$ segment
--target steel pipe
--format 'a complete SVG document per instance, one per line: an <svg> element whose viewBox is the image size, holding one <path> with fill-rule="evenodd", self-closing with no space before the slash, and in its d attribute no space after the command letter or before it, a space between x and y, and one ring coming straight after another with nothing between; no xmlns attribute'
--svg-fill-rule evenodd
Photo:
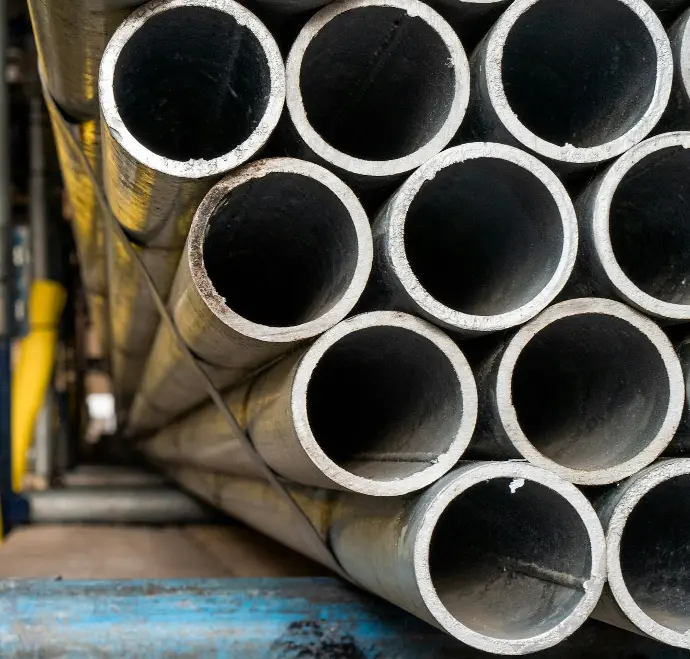
<svg viewBox="0 0 690 659"><path fill-rule="evenodd" d="M673 87L667 109L659 125L660 129L665 131L682 130L690 130L690 9L677 20L669 31L674 63L674 74Z"/></svg>
<svg viewBox="0 0 690 659"><path fill-rule="evenodd" d="M476 436L475 453L487 457L522 457L572 482L583 485L603 485L620 481L648 465L661 454L671 441L682 416L684 400L684 386L681 365L670 341L655 323L618 302L594 298L565 301L548 309L506 341L476 369L480 398L480 413Z"/></svg>
<svg viewBox="0 0 690 659"><path fill-rule="evenodd" d="M379 498L294 487L292 494L329 543L337 560L356 583L434 625L474 648L497 654L516 655L530 653L553 646L574 632L586 619L597 603L605 578L604 536L596 514L583 495L572 485L546 471L521 462L467 463L418 496ZM219 475L190 468L177 468L170 472L183 486L260 531L319 561L302 534L304 525L268 483Z"/></svg>
<svg viewBox="0 0 690 659"><path fill-rule="evenodd" d="M435 482L455 465L470 442L476 419L477 393L471 369L459 348L439 330L417 318L396 312L374 312L347 319L321 336L312 346L289 357L253 381L227 394L226 402L264 460L279 474L301 484L346 490L374 496L397 496L418 490ZM255 476L262 475L246 453L238 437L233 437L216 406L212 403L160 431L142 446L145 453L155 461L194 465L220 471Z"/></svg>
<svg viewBox="0 0 690 659"><path fill-rule="evenodd" d="M597 164L622 154L643 139L656 125L667 105L672 85L673 65L669 40L659 19L643 0L515 0L499 19L473 56L473 101L464 129L469 138L504 142L528 149L563 172Z"/></svg>
<svg viewBox="0 0 690 659"><path fill-rule="evenodd" d="M575 279L578 294L616 296L647 314L669 323L687 322L690 318L690 229L686 220L690 213L690 132L674 132L653 137L633 148L593 181L576 202L582 233L581 258Z"/></svg>
<svg viewBox="0 0 690 659"><path fill-rule="evenodd" d="M95 120L78 123L72 121L60 111L55 102L44 89L44 96L49 113L54 138L64 185L68 195L73 213L72 224L83 285L89 294L104 296L108 293L105 262L104 219L102 210L95 195L92 182L75 153L75 143L80 146L95 175L100 178L102 170L100 122Z"/></svg>
<svg viewBox="0 0 690 659"><path fill-rule="evenodd" d="M416 0L337 0L321 10L308 21L297 37L287 60L287 106L292 125L295 153L328 166L350 183L365 188L389 184L394 178L411 171L442 150L455 135L463 118L469 97L469 68L465 52L457 36L443 18L427 5Z"/></svg>
<svg viewBox="0 0 690 659"><path fill-rule="evenodd" d="M606 622L643 634L672 646L690 649L690 568L690 459L675 459L660 462L640 472L596 502L597 509L606 530L608 582L594 616Z"/></svg>
<svg viewBox="0 0 690 659"><path fill-rule="evenodd" d="M550 304L568 280L575 263L578 231L575 210L564 186L550 170L534 157L513 147L494 143L471 143L449 149L432 158L407 179L382 210L374 224L375 252L375 272L364 296L362 306L369 308L396 308L412 312L454 332L473 335L503 330L526 322Z"/></svg>
<svg viewBox="0 0 690 659"><path fill-rule="evenodd" d="M24 494L29 504L29 519L30 523L53 524L183 524L207 522L213 517L207 508L181 491L171 488L102 488L93 488L53 489L39 492L28 492Z"/></svg>
<svg viewBox="0 0 690 659"><path fill-rule="evenodd" d="M36 44L47 88L62 110L76 121L96 120L99 115L98 92L98 73L102 55L110 38L120 24L136 6L142 4L141 0L28 0Z"/></svg>
<svg viewBox="0 0 690 659"><path fill-rule="evenodd" d="M251 12L232 0L156 0L138 9L120 26L108 44L101 63L99 86L104 138L104 188L114 215L140 245L168 249L182 249L196 205L220 176L254 157L267 141L281 114L285 91L284 67L278 47L267 29Z"/></svg>
<svg viewBox="0 0 690 659"><path fill-rule="evenodd" d="M197 210L169 301L170 310L182 336L193 353L200 358L217 386L229 386L306 340L318 336L344 318L358 300L369 276L373 251L370 227L364 210L352 191L331 173L317 165L286 157L255 162L221 181L207 195ZM161 326L149 359L138 396L144 399L136 408L151 406L163 410L166 418L155 423L166 422L202 401L207 394L194 377L169 331ZM131 422L134 429L152 428L151 422L133 413Z"/></svg>

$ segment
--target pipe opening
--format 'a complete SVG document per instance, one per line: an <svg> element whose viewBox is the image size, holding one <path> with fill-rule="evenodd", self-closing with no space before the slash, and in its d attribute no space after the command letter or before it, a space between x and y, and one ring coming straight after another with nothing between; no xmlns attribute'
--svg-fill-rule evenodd
<svg viewBox="0 0 690 659"><path fill-rule="evenodd" d="M585 583L591 575L591 546L586 527L576 510L562 495L539 483L508 478L497 478L474 485L458 496L443 512L432 535L430 550L430 568L433 585L444 606L461 623L475 632L494 638L516 640L532 638L552 629L569 617L585 595Z"/></svg>
<svg viewBox="0 0 690 659"><path fill-rule="evenodd" d="M270 71L266 54L254 33L226 12L204 7L174 7L149 18L131 37L121 52L115 67L113 89L119 113L126 127L139 142L158 155L178 161L197 159L212 160L232 151L253 133L267 108L271 87Z"/></svg>
<svg viewBox="0 0 690 659"><path fill-rule="evenodd" d="M601 146L624 135L641 120L652 103L657 81L657 54L654 41L648 29L639 16L619 0L540 0L523 12L511 28L504 46L502 58L502 80L507 100L518 118L527 129L542 139L559 146L571 145L580 148Z"/></svg>
<svg viewBox="0 0 690 659"><path fill-rule="evenodd" d="M310 124L329 145L352 157L376 161L397 159L411 154L427 144L438 132L446 121L455 96L456 72L449 64L450 53L442 38L427 22L397 7L361 6L338 14L315 34L303 56L300 73L302 102Z"/></svg>
<svg viewBox="0 0 690 659"><path fill-rule="evenodd" d="M658 624L682 634L690 632L690 549L690 475L680 475L664 481L646 493L631 512L625 525L620 544L620 563L623 579L630 594L642 611Z"/></svg>
<svg viewBox="0 0 690 659"><path fill-rule="evenodd" d="M355 225L345 205L334 192L317 180L299 174L274 172L251 180L233 189L209 218L203 245L204 265L211 283L230 309L251 322L273 327L288 327L306 323L323 315L339 301L348 289L356 269L359 246Z"/></svg>
<svg viewBox="0 0 690 659"><path fill-rule="evenodd" d="M609 214L609 228L611 243L617 262L627 277L639 288L650 296L669 303L690 305L690 151L680 146L655 151L631 168L619 184L613 196Z"/></svg>
<svg viewBox="0 0 690 659"><path fill-rule="evenodd" d="M562 258L564 246L563 222L556 202L547 187L535 174L509 161L487 157L466 160L444 168L423 184L411 203L405 222L405 250L409 265L421 284L432 297L455 311L482 316L498 315L518 309L533 300L552 279Z"/></svg>
<svg viewBox="0 0 690 659"><path fill-rule="evenodd" d="M611 315L597 314L580 314L557 319L534 336L521 352L514 367L511 386L513 403L520 426L528 440L542 455L567 468L591 471L613 467L632 459L654 441L664 422L670 402L669 375L658 349L651 340L629 322Z"/></svg>
<svg viewBox="0 0 690 659"><path fill-rule="evenodd" d="M384 481L390 481L407 477L427 469L440 456L446 453L454 442L462 422L463 406L461 387L456 371L446 354L428 339L410 330L389 326L363 328L342 338L328 349L315 368L307 389L307 414L312 433L326 455L342 468L358 476Z"/></svg>

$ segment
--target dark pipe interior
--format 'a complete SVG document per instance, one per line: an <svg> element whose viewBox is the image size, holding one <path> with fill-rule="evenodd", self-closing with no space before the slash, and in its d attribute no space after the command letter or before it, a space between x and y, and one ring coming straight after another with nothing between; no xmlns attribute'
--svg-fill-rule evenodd
<svg viewBox="0 0 690 659"><path fill-rule="evenodd" d="M620 555L622 574L628 590L640 608L656 622L681 634L687 633L690 628L690 475L682 475L671 479L659 485L644 495L629 517L622 536Z"/></svg>
<svg viewBox="0 0 690 659"><path fill-rule="evenodd" d="M559 319L540 331L522 351L515 366L512 382L513 402L521 428L534 447L556 463L574 469L593 470L611 467L631 459L655 438L666 416L670 393L668 375L658 350L645 335L625 321L608 315L584 314Z"/></svg>
<svg viewBox="0 0 690 659"><path fill-rule="evenodd" d="M628 278L643 291L655 298L671 303L690 304L690 152L679 146L658 151L639 162L625 176L615 192L610 209L610 237L616 260Z"/></svg>
<svg viewBox="0 0 690 659"><path fill-rule="evenodd" d="M369 6L357 8L341 13L321 29L312 40L303 56L300 79L303 103L309 122L327 143L350 156L370 160L391 160L411 154L430 141L446 121L455 93L455 70L448 65L450 54L440 36L424 20L409 15L402 8Z"/></svg>
<svg viewBox="0 0 690 659"><path fill-rule="evenodd" d="M229 308L249 321L273 327L285 327L303 324L319 317L339 301L351 282L357 265L358 243L355 227L348 211L342 202L331 190L312 178L296 174L272 173L260 178L253 179L235 189L224 200L209 220L203 250L205 268L217 292L224 297Z"/></svg>
<svg viewBox="0 0 690 659"><path fill-rule="evenodd" d="M122 50L116 65L114 79L114 96L123 122L138 141L157 154L178 161L194 159L214 159L231 151L249 137L259 123L267 107L271 85L268 61L260 43L253 33L229 15L216 9L197 7L182 7L168 10L150 18L131 38Z"/></svg>
<svg viewBox="0 0 690 659"><path fill-rule="evenodd" d="M641 119L651 103L655 89L657 58L653 40L640 18L628 7L618 0L541 0L529 9L517 20L506 41L502 62L503 83L508 102L519 119L532 133L560 147L568 144L582 148L599 146L620 137Z"/></svg>
<svg viewBox="0 0 690 659"><path fill-rule="evenodd" d="M430 563L432 581L443 604L455 618L474 631L493 638L517 640L533 637L549 631L569 616L584 596L584 583L591 573L591 547L585 526L575 510L561 495L536 482L498 478L475 485L456 498L442 514L431 540Z"/></svg>
<svg viewBox="0 0 690 659"><path fill-rule="evenodd" d="M412 202L405 222L405 249L409 264L421 284L432 297L456 311L483 316L501 314L517 309L531 301L553 277L562 256L563 246L563 225L557 204L545 185L534 175L523 168L504 160L488 158L468 160L443 169L423 185Z"/></svg>
<svg viewBox="0 0 690 659"><path fill-rule="evenodd" d="M372 327L357 331L340 340L325 353L314 371L307 392L308 417L312 432L324 452L341 467L360 476L386 481L405 477L427 468L441 454L445 453L456 435L462 419L463 403L458 376L445 354L426 338L406 329L389 327Z"/></svg>

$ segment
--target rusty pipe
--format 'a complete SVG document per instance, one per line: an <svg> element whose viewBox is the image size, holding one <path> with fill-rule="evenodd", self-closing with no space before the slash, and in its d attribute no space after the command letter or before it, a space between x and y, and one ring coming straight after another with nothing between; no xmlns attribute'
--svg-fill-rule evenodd
<svg viewBox="0 0 690 659"><path fill-rule="evenodd" d="M582 625L596 604L605 580L605 547L601 525L591 505L576 488L551 473L522 462L465 463L420 495L384 498L292 486L291 493L325 538L342 567L356 583L441 629L469 646L495 654L515 655L526 654L556 645ZM323 554L315 555L303 534L303 523L268 483L181 467L170 469L170 474L189 490L260 531L301 552L323 562Z"/></svg>
<svg viewBox="0 0 690 659"><path fill-rule="evenodd" d="M352 191L331 173L316 164L285 158L263 160L244 167L220 182L207 195L197 210L168 304L181 335L218 387L230 386L308 339L314 338L345 318L358 300L370 273L373 249L370 227L364 210ZM205 399L205 392L196 381L168 329L161 327L156 337L130 421L133 430L156 428ZM141 413L152 408L162 414Z"/></svg>
<svg viewBox="0 0 690 659"><path fill-rule="evenodd" d="M474 446L475 455L496 458L524 458L579 485L602 485L617 482L635 473L655 460L669 445L681 419L684 400L684 386L681 365L670 341L654 322L622 304L611 300L588 298L563 302L553 306L500 344L498 348L476 366L475 372L480 393L480 412Z"/></svg>
<svg viewBox="0 0 690 659"><path fill-rule="evenodd" d="M468 143L442 152L428 161L406 180L380 212L373 227L376 254L374 272L361 304L367 308L396 308L420 315L450 331L468 336L500 331L527 322L550 304L568 280L575 262L578 238L577 218L568 193L556 176L536 158L511 146L495 143Z"/></svg>
<svg viewBox="0 0 690 659"><path fill-rule="evenodd" d="M477 397L473 374L460 349L439 330L424 321L405 314L393 312L372 312L347 319L321 336L307 349L298 351L258 377L226 395L226 402L263 459L279 474L301 484L347 490L375 496L397 496L418 490L435 482L457 463L470 441L476 420ZM153 461L197 466L239 475L262 476L213 403L209 404L161 430L141 447Z"/></svg>

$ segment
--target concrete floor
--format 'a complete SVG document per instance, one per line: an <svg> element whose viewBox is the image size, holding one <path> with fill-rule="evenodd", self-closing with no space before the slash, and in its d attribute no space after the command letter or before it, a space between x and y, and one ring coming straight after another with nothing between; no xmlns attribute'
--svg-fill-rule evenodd
<svg viewBox="0 0 690 659"><path fill-rule="evenodd" d="M312 576L328 574L323 568L268 539L243 527L207 526L167 527L51 525L39 525L16 529L0 547L0 578L125 579Z"/></svg>

